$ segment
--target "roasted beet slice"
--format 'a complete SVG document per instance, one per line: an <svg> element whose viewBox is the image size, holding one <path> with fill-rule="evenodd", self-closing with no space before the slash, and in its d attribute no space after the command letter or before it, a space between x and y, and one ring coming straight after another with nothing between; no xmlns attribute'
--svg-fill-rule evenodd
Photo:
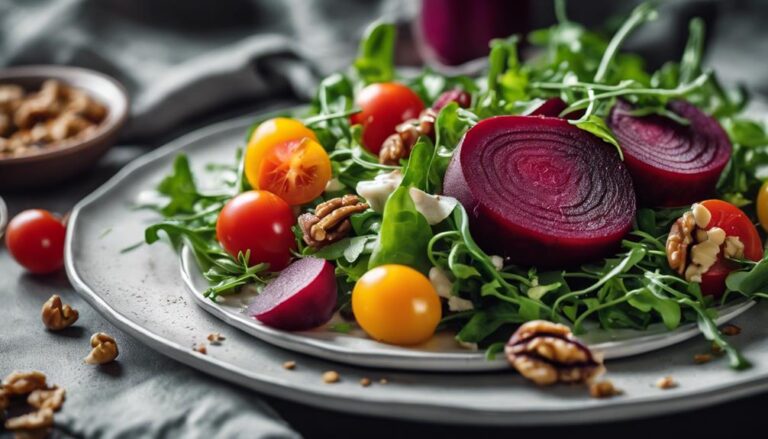
<svg viewBox="0 0 768 439"><path fill-rule="evenodd" d="M539 107L536 108L527 115L532 116L560 117L560 114L569 106L565 101L558 97L546 99ZM584 115L584 109L567 113L563 118L571 120L578 119Z"/></svg>
<svg viewBox="0 0 768 439"><path fill-rule="evenodd" d="M538 116L559 117L560 113L568 107L567 103L560 98L556 97L545 100L539 107L537 107L528 115L533 116Z"/></svg>
<svg viewBox="0 0 768 439"><path fill-rule="evenodd" d="M469 214L473 235L485 250L507 256L517 263L545 267L574 265L608 255L615 251L631 226L636 208L631 178L614 147L562 119L537 116L500 116L481 121L466 133L446 172L444 184L446 194L458 198Z"/></svg>
<svg viewBox="0 0 768 439"><path fill-rule="evenodd" d="M632 176L639 200L642 205L666 207L688 205L713 195L717 181L731 155L732 147L727 135L717 121L686 101L675 101L669 104L669 109L689 121L689 125L682 125L667 117L653 115L640 117L629 114L632 108L627 102L619 101L611 111L608 123L623 150L626 164Z"/></svg>
<svg viewBox="0 0 768 439"><path fill-rule="evenodd" d="M332 317L337 300L337 288L333 265L324 259L303 258L294 262L282 271L277 278L270 282L248 307L248 314L268 326L286 330L296 331L312 329L325 323Z"/></svg>

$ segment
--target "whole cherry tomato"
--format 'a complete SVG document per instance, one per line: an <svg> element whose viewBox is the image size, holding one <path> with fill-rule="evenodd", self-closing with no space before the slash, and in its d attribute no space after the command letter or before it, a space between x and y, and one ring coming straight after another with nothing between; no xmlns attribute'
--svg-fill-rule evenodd
<svg viewBox="0 0 768 439"><path fill-rule="evenodd" d="M756 207L758 218L761 225L764 230L768 233L768 180L766 180L761 187L758 193Z"/></svg>
<svg viewBox="0 0 768 439"><path fill-rule="evenodd" d="M292 205L301 205L313 200L323 193L332 173L330 160L324 148L317 142L316 134L297 120L285 118L275 118L261 123L251 136L246 154L245 172L248 180L253 188L267 190L279 196Z"/></svg>
<svg viewBox="0 0 768 439"><path fill-rule="evenodd" d="M242 252L250 251L249 264L269 263L271 271L279 271L287 266L291 258L291 251L296 249L296 241L291 229L296 221L290 206L278 196L266 191L249 191L240 194L229 200L220 213L216 225L217 238L226 251L235 258Z"/></svg>
<svg viewBox="0 0 768 439"><path fill-rule="evenodd" d="M385 139L395 132L396 126L408 119L417 118L424 108L424 104L416 93L406 86L398 83L376 83L367 86L360 91L356 99L356 104L362 111L351 116L350 120L351 124L359 124L363 126L362 140L365 148L377 155Z"/></svg>
<svg viewBox="0 0 768 439"><path fill-rule="evenodd" d="M22 211L12 219L8 225L5 239L7 248L16 261L30 272L39 274L50 273L58 270L63 266L66 229L61 220L46 210L38 209Z"/></svg>
<svg viewBox="0 0 768 439"><path fill-rule="evenodd" d="M442 311L440 300L429 279L419 272L407 266L394 264L376 267L364 274L357 282L352 293L352 309L358 323L368 335L377 340L396 345L415 345L426 341L433 335L440 320Z"/></svg>
<svg viewBox="0 0 768 439"><path fill-rule="evenodd" d="M744 246L744 258L754 261L760 261L763 256L763 249L761 239L755 226L746 214L737 207L723 200L712 199L699 203L710 212L711 218L706 228L708 230L714 227L719 227L725 231L726 236L737 236ZM721 295L725 289L725 280L729 273L737 268L734 263L724 258L722 251L721 251L715 264L702 275L701 289L703 294L717 296Z"/></svg>

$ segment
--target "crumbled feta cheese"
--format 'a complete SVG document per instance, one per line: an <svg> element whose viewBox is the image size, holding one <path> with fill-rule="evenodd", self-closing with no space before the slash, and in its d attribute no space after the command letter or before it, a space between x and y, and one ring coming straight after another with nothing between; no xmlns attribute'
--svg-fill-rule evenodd
<svg viewBox="0 0 768 439"><path fill-rule="evenodd" d="M416 188L410 187L409 192L410 196L414 203L416 210L420 212L427 220L430 225L434 225L439 223L449 216L458 203L456 199L448 196L432 195Z"/></svg>
<svg viewBox="0 0 768 439"><path fill-rule="evenodd" d="M474 309L473 303L469 300L461 298L453 295L448 298L447 304L450 311L458 312L471 310Z"/></svg>
<svg viewBox="0 0 768 439"><path fill-rule="evenodd" d="M448 298L452 297L452 288L453 284L444 272L440 268L436 267L432 267L429 272L429 279L431 283L440 297L448 299Z"/></svg>
<svg viewBox="0 0 768 439"><path fill-rule="evenodd" d="M491 262L496 269L498 271L502 270L504 266L504 258L500 256L496 255L491 255L490 258Z"/></svg>
<svg viewBox="0 0 768 439"><path fill-rule="evenodd" d="M378 175L372 180L357 182L356 191L361 197L365 198L371 208L375 211L381 213L388 198L401 184L404 175L398 170L388 173Z"/></svg>
<svg viewBox="0 0 768 439"><path fill-rule="evenodd" d="M711 219L711 212L704 206L700 204L696 203L692 205L691 210L695 220L697 227L703 229L707 227Z"/></svg>
<svg viewBox="0 0 768 439"><path fill-rule="evenodd" d="M342 190L346 187L345 186L341 181L336 178L331 178L328 182L325 189L325 192L337 192Z"/></svg>
<svg viewBox="0 0 768 439"><path fill-rule="evenodd" d="M725 231L719 227L714 227L707 231L705 239L692 247L691 252L691 263L685 272L685 276L688 281L701 283L702 279L701 276L709 270L715 263L720 250L720 246L725 242L726 238Z"/></svg>
<svg viewBox="0 0 768 439"><path fill-rule="evenodd" d="M439 297L447 299L448 308L451 311L459 312L474 309L473 303L466 299L453 295L453 284L445 273L439 267L432 267L429 272L429 279L436 291Z"/></svg>
<svg viewBox="0 0 768 439"><path fill-rule="evenodd" d="M744 258L744 244L740 240L738 236L727 236L725 240L725 244L724 253L726 257L740 259Z"/></svg>

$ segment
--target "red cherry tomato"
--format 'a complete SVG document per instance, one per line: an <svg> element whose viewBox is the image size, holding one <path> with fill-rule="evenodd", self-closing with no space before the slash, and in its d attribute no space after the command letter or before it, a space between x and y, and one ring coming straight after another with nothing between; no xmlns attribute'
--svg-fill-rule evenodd
<svg viewBox="0 0 768 439"><path fill-rule="evenodd" d="M394 133L397 125L408 119L417 118L424 108L424 104L416 93L406 86L398 83L376 83L366 87L359 92L355 103L362 111L351 116L350 120L352 124L361 124L363 128L363 145L374 154L378 154L382 144L387 137Z"/></svg>
<svg viewBox="0 0 768 439"><path fill-rule="evenodd" d="M291 251L296 249L295 237L291 229L296 221L291 208L286 202L279 197L267 191L249 191L238 195L226 203L218 217L216 227L217 238L226 251L236 259L240 252L244 253L250 249L249 264L270 263L270 271L280 271L289 264L291 257Z"/></svg>
<svg viewBox="0 0 768 439"><path fill-rule="evenodd" d="M66 229L61 220L46 210L33 209L21 212L12 219L8 225L6 232L6 245L10 253L16 261L30 272L40 274L49 273L59 270L63 265Z"/></svg>
<svg viewBox="0 0 768 439"><path fill-rule="evenodd" d="M706 228L708 230L714 227L719 227L725 231L726 236L736 236L744 245L744 258L754 261L760 261L763 256L763 248L760 236L755 226L746 214L737 207L722 200L712 199L699 203L710 211L711 218ZM716 263L702 275L701 289L703 294L717 296L721 295L725 289L725 280L729 273L737 268L734 263L724 258L721 252Z"/></svg>

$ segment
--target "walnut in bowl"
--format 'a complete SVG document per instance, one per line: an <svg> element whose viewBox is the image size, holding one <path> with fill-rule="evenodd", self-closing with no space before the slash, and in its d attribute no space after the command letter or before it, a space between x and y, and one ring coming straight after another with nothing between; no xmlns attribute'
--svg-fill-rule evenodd
<svg viewBox="0 0 768 439"><path fill-rule="evenodd" d="M128 97L122 86L114 80L100 73L80 68L60 66L31 66L0 69L0 190L44 186L77 174L93 164L113 143L128 114Z"/></svg>

